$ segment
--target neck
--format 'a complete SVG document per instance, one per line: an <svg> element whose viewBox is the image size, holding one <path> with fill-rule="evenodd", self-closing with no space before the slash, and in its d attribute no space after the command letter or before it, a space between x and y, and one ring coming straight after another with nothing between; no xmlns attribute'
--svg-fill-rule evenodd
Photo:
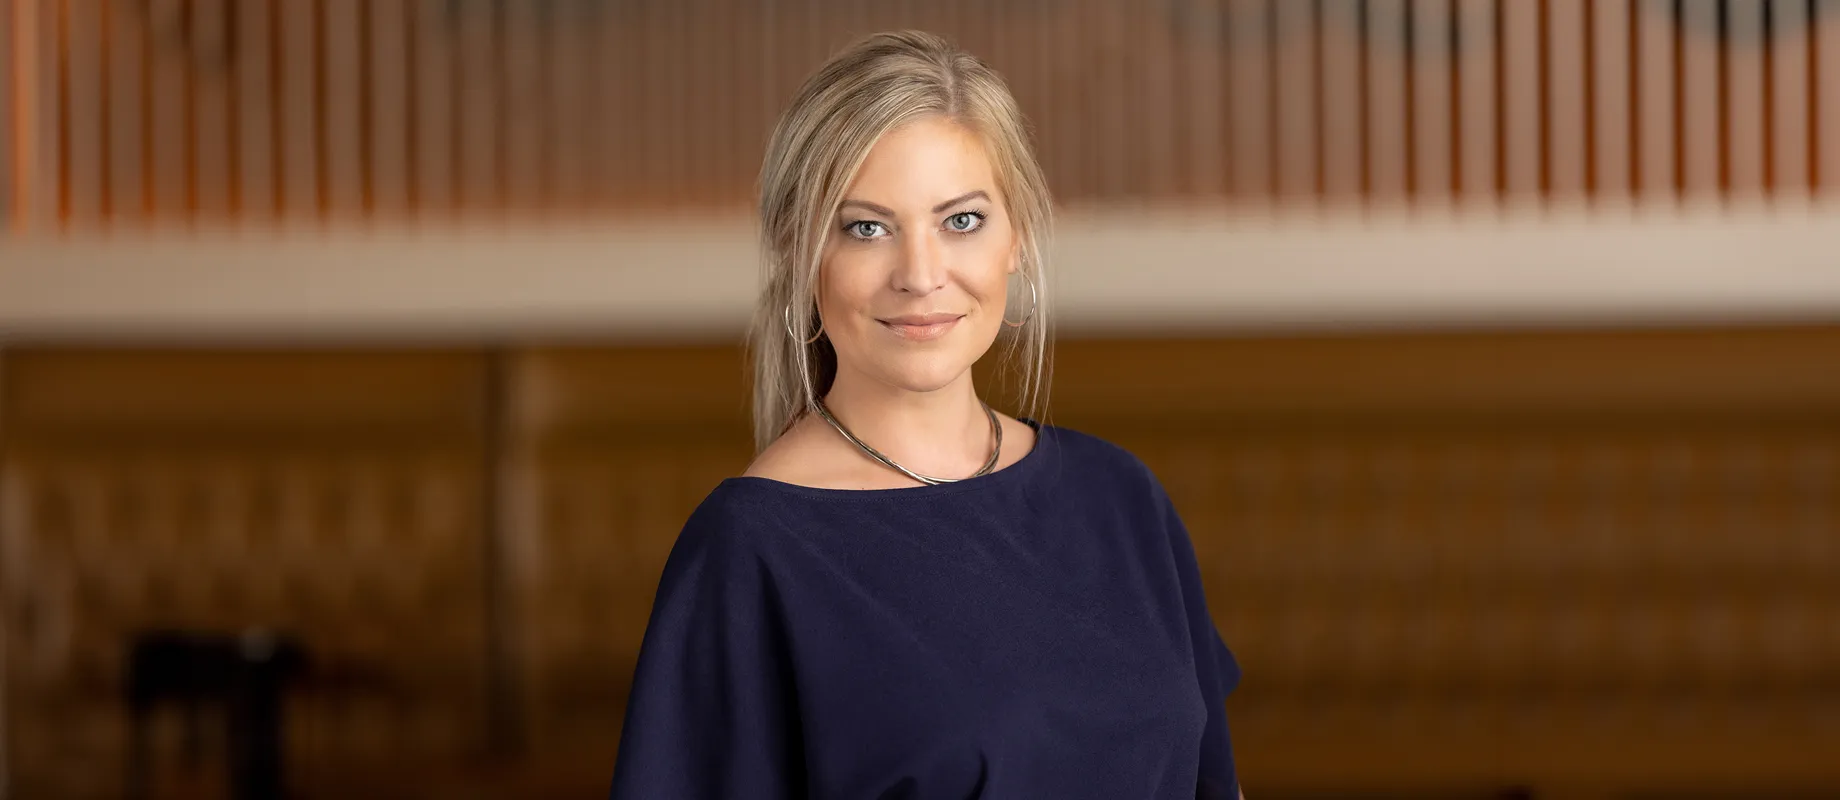
<svg viewBox="0 0 1840 800"><path fill-rule="evenodd" d="M976 393L970 371L946 386L930 392L914 392L890 386L841 369L823 402L832 415L857 438L903 466L923 474L954 478L972 474L988 460L993 442L989 419Z"/></svg>

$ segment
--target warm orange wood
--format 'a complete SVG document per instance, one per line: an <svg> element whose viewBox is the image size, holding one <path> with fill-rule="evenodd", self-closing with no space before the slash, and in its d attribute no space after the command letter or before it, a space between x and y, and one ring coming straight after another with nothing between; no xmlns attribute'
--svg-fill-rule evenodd
<svg viewBox="0 0 1840 800"><path fill-rule="evenodd" d="M1824 683L1840 666L1840 648L1813 630L1838 612L1840 492L1840 328L1803 328L1272 336L1231 339L1065 341L1059 346L1049 421L1107 437L1139 455L1167 486L1193 538L1217 622L1247 672L1231 706L1247 787L1273 795L1304 790L1439 797L1490 796L1517 786L1558 797L1715 787L1840 788L1821 727L1834 711ZM9 757L20 790L48 798L108 795L120 746L114 665L124 633L155 622L214 628L268 621L300 631L331 667L299 695L292 750L298 784L308 796L386 795L451 785L488 798L604 792L631 669L659 573L682 522L713 485L748 461L745 361L739 349L575 343L501 352L503 417L486 416L487 354L477 351L32 349L7 353L0 402L0 470ZM504 653L526 754L484 759L487 652ZM491 423L498 461L480 461Z"/></svg>

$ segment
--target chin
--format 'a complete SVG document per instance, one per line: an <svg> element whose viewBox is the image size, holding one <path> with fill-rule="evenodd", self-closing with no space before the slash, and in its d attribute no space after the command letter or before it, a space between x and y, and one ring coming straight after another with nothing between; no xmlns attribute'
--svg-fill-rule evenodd
<svg viewBox="0 0 1840 800"><path fill-rule="evenodd" d="M974 359L938 354L925 356L908 356L881 364L878 370L888 384L915 392L932 392L948 386L961 377L969 370Z"/></svg>

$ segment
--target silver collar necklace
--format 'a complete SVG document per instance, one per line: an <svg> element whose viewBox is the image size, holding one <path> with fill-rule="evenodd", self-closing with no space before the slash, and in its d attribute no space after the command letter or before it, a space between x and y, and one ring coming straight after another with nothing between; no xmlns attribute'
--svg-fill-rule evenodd
<svg viewBox="0 0 1840 800"><path fill-rule="evenodd" d="M831 415L821 399L814 404L821 416L849 441L875 460L913 479L928 485L936 485L956 482L963 479L940 478L923 475L907 468L890 459L856 437ZM979 470L969 477L974 478L989 474L995 468L1001 453L1003 434L997 415L988 405L981 403L990 423L994 439L994 444L989 458Z"/></svg>

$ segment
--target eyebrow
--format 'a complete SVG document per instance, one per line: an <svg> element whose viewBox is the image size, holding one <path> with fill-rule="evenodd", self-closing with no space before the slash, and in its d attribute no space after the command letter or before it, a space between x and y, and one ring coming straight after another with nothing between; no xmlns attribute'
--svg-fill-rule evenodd
<svg viewBox="0 0 1840 800"><path fill-rule="evenodd" d="M857 206L878 214L891 218L896 216L893 210L883 206L866 201L853 199L843 201L840 207Z"/></svg>
<svg viewBox="0 0 1840 800"><path fill-rule="evenodd" d="M985 191L981 190L975 190L937 205L932 208L932 213L940 213L947 209L964 203L973 199L982 198L988 201L989 197Z"/></svg>
<svg viewBox="0 0 1840 800"><path fill-rule="evenodd" d="M935 214L974 199L980 199L989 200L989 195L983 190L975 190L936 205L931 210ZM893 217L897 214L891 209L868 201L855 199L846 199L839 207L855 206L889 217Z"/></svg>

